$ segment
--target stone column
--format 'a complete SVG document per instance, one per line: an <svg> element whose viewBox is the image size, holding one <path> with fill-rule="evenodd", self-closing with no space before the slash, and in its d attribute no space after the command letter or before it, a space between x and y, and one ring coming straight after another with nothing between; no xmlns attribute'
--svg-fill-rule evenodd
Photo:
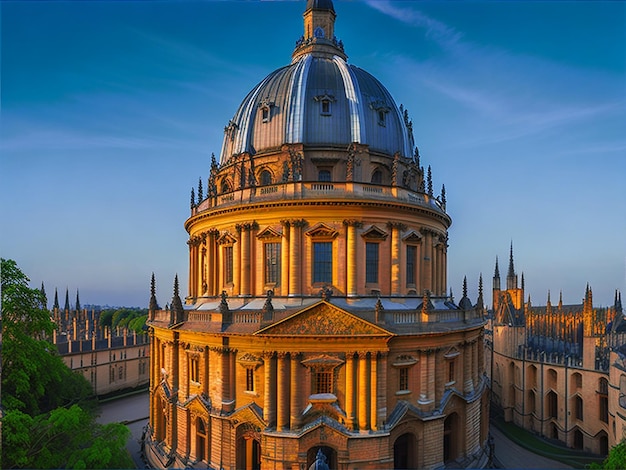
<svg viewBox="0 0 626 470"><path fill-rule="evenodd" d="M471 371L472 367L472 357L471 346L469 343L465 343L463 350L463 381L464 393L467 395L472 394L474 390Z"/></svg>
<svg viewBox="0 0 626 470"><path fill-rule="evenodd" d="M401 295L401 283L400 274L401 270L400 259L400 231L402 227L402 224L396 223L391 223L387 224L391 227L391 273L390 271L391 279L391 296L397 296Z"/></svg>
<svg viewBox="0 0 626 470"><path fill-rule="evenodd" d="M289 394L289 366L287 362L287 353L283 352L277 352L277 359L277 425L276 427L277 431L286 431L289 427L289 415L290 409Z"/></svg>
<svg viewBox="0 0 626 470"><path fill-rule="evenodd" d="M273 352L265 352L263 356L264 364L264 389L263 417L268 427L272 427L275 423L276 419L275 382L276 384L276 370L273 358Z"/></svg>
<svg viewBox="0 0 626 470"><path fill-rule="evenodd" d="M358 404L358 425L360 431L368 430L369 428L368 418L370 393L368 381L369 377L368 358L367 360L368 352L359 352L358 355L359 359L358 368L359 376L357 400Z"/></svg>
<svg viewBox="0 0 626 470"><path fill-rule="evenodd" d="M345 407L347 428L351 430L354 429L355 419L354 401L355 395L355 390L354 383L355 379L354 356L354 352L348 352L346 355L346 376L345 399L346 400Z"/></svg>
<svg viewBox="0 0 626 470"><path fill-rule="evenodd" d="M233 295L239 295L241 292L241 276L240 278L241 266L242 238L242 234L240 231L240 227L239 225L235 227L239 233L238 240L234 243L233 248Z"/></svg>
<svg viewBox="0 0 626 470"><path fill-rule="evenodd" d="M431 259L431 291L435 296L440 294L439 290L438 279L439 272L438 265L439 262L438 257L438 249L437 242L435 237L432 238Z"/></svg>
<svg viewBox="0 0 626 470"><path fill-rule="evenodd" d="M301 229L304 225L304 220L291 220L290 225L289 275L289 297L293 296L296 297L301 295L301 264L300 260L301 250Z"/></svg>
<svg viewBox="0 0 626 470"><path fill-rule="evenodd" d="M240 296L250 296L250 276L251 272L250 255L250 224L243 224L241 227L241 256L240 275L241 281Z"/></svg>
<svg viewBox="0 0 626 470"><path fill-rule="evenodd" d="M202 379L203 391L204 394L207 398L209 395L210 369L209 348L204 346L203 359L203 375Z"/></svg>
<svg viewBox="0 0 626 470"><path fill-rule="evenodd" d="M290 393L290 430L298 429L300 426L300 419L301 407L300 402L302 382L300 375L299 353L293 352L290 355L290 363L291 367L290 372L290 384L291 388Z"/></svg>
<svg viewBox="0 0 626 470"><path fill-rule="evenodd" d="M479 377L478 350L478 346L479 342L475 340L471 343L472 359L472 379L474 384L474 388L478 387Z"/></svg>
<svg viewBox="0 0 626 470"><path fill-rule="evenodd" d="M357 237L356 233L359 222L352 220L344 220L344 223L347 227L347 255L346 266L347 270L346 275L346 290L348 298L357 296Z"/></svg>
<svg viewBox="0 0 626 470"><path fill-rule="evenodd" d="M290 249L290 244L289 229L290 225L289 221L283 220L281 223L283 227L283 233L281 243L281 280L280 289L283 296L287 295L289 291L289 271L290 261L289 257Z"/></svg>
<svg viewBox="0 0 626 470"><path fill-rule="evenodd" d="M378 427L378 414L377 410L378 396L377 357L377 353L372 352L370 355L370 414L369 412L370 420L370 428L375 431Z"/></svg>
<svg viewBox="0 0 626 470"><path fill-rule="evenodd" d="M383 426L381 425L387 418L387 392L386 388L387 380L387 352L379 352L379 363L377 368L378 376L377 382L381 384L377 391L377 425Z"/></svg>

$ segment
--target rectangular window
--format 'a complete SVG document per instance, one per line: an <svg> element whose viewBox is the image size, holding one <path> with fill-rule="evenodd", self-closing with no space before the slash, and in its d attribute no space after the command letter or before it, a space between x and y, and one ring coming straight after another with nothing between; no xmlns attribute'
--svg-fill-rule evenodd
<svg viewBox="0 0 626 470"><path fill-rule="evenodd" d="M246 371L246 391L253 392L254 390L254 369L252 368L247 368Z"/></svg>
<svg viewBox="0 0 626 470"><path fill-rule="evenodd" d="M379 254L379 243L374 243L366 242L366 283L378 283L378 276Z"/></svg>
<svg viewBox="0 0 626 470"><path fill-rule="evenodd" d="M233 283L233 246L227 246L223 248L224 262L224 280L225 284L229 284Z"/></svg>
<svg viewBox="0 0 626 470"><path fill-rule="evenodd" d="M316 370L314 376L315 380L314 389L314 394L321 394L332 393L332 371L326 370Z"/></svg>
<svg viewBox="0 0 626 470"><path fill-rule="evenodd" d="M407 245L406 250L406 282L407 286L415 286L416 282L415 270L416 270L417 247L413 245Z"/></svg>
<svg viewBox="0 0 626 470"><path fill-rule="evenodd" d="M323 283L332 284L332 242L313 242L313 283Z"/></svg>
<svg viewBox="0 0 626 470"><path fill-rule="evenodd" d="M409 369L408 367L404 367L399 369L399 390L401 391L405 390L409 390Z"/></svg>
<svg viewBox="0 0 626 470"><path fill-rule="evenodd" d="M575 405L576 419L583 421L583 401L581 397L578 395L575 399Z"/></svg>
<svg viewBox="0 0 626 470"><path fill-rule="evenodd" d="M194 357L190 359L190 377L191 381L198 383L199 381L199 359L196 357Z"/></svg>
<svg viewBox="0 0 626 470"><path fill-rule="evenodd" d="M270 284L279 285L280 275L280 251L281 247L280 243L265 243L265 283Z"/></svg>
<svg viewBox="0 0 626 470"><path fill-rule="evenodd" d="M448 382L454 382L455 380L455 364L453 360L451 360L450 362L449 360L448 371Z"/></svg>

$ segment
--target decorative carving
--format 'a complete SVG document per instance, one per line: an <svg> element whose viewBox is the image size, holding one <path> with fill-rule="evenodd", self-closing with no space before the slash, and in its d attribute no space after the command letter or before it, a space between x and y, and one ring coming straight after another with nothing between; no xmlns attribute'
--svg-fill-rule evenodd
<svg viewBox="0 0 626 470"><path fill-rule="evenodd" d="M375 240L379 241L386 240L388 234L379 228L373 225L373 226L366 230L361 236L365 239Z"/></svg>
<svg viewBox="0 0 626 470"><path fill-rule="evenodd" d="M329 302L332 296L333 292L332 288L328 287L329 286L325 286L320 289L320 295L322 298L322 300Z"/></svg>
<svg viewBox="0 0 626 470"><path fill-rule="evenodd" d="M319 303L262 330L258 334L276 335L329 336L355 336L359 335L388 336L389 332L330 304Z"/></svg>
<svg viewBox="0 0 626 470"><path fill-rule="evenodd" d="M354 226L352 227L358 228L362 227L363 223L360 221L353 219L346 219L343 221L343 225L346 226Z"/></svg>
<svg viewBox="0 0 626 470"><path fill-rule="evenodd" d="M320 223L305 233L308 236L314 238L322 238L333 239L340 234L336 230L329 226L323 223Z"/></svg>
<svg viewBox="0 0 626 470"><path fill-rule="evenodd" d="M257 236L258 239L276 239L281 238L282 234L271 227L265 227Z"/></svg>

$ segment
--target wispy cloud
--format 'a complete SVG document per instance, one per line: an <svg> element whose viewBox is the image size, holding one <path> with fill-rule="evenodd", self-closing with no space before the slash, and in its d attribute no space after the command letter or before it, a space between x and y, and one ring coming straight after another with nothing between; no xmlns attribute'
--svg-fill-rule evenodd
<svg viewBox="0 0 626 470"><path fill-rule="evenodd" d="M427 37L431 38L443 46L451 46L458 43L462 36L462 34L444 23L428 16L420 11L412 8L401 7L387 0L366 0L367 4L374 9L397 20L426 30Z"/></svg>
<svg viewBox="0 0 626 470"><path fill-rule="evenodd" d="M475 120L478 116L489 129L481 134L468 135L465 144L505 142L557 129L584 123L592 124L601 118L612 120L626 115L626 102L623 98L623 79L594 71L554 62L544 57L516 54L500 46L482 45L467 40L463 32L418 10L419 3L399 5L390 1L367 0L368 5L396 20L423 30L426 38L432 39L442 47L445 55L423 59L397 54L390 58L394 70L403 70L403 79L414 88L416 83L449 99Z"/></svg>

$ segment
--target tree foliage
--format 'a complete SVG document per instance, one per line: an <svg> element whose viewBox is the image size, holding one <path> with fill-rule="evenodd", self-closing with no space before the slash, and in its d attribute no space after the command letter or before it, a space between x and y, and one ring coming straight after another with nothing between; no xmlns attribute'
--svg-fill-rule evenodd
<svg viewBox="0 0 626 470"><path fill-rule="evenodd" d="M103 426L95 423L95 402L90 400L92 393L91 386L83 376L70 370L56 351L56 347L49 341L55 326L45 306L45 298L41 290L29 288L29 280L14 261L2 259L0 268L2 311L2 408L4 412L2 423L2 468L127 468L133 465L124 447L130 431L123 425L111 425Z"/></svg>
<svg viewBox="0 0 626 470"><path fill-rule="evenodd" d="M617 470L621 470L626 468L626 441L623 440L618 444L612 448L602 464L591 464L590 468L594 469Z"/></svg>

